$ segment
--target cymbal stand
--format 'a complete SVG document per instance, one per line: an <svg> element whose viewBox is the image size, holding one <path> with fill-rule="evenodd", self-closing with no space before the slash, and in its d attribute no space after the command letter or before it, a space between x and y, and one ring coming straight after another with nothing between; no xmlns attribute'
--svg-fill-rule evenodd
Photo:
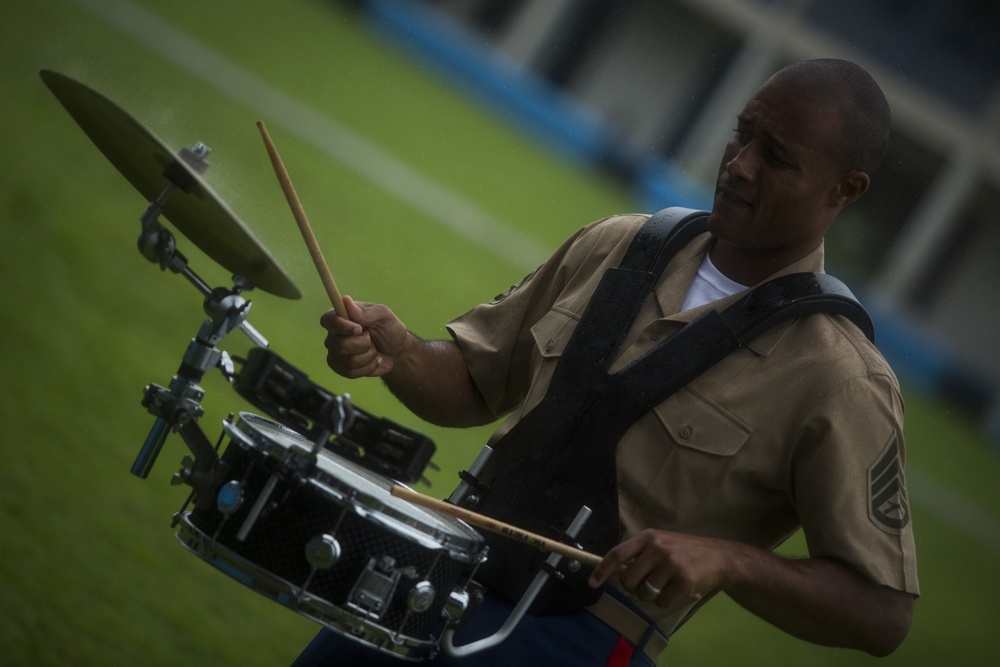
<svg viewBox="0 0 1000 667"><path fill-rule="evenodd" d="M205 320L195 337L191 340L176 374L168 389L153 383L146 387L143 406L157 418L131 469L132 474L146 479L171 430L175 430L182 436L195 458L186 457L178 481L189 483L197 492L211 487L211 479L218 457L208 438L197 424L204 411L200 404L205 392L198 384L207 370L218 366L230 381L234 374L232 362L228 354L216 347L220 340L239 327L257 347L268 348L268 341L245 320L252 304L239 294L254 287L244 276L233 276L233 288L210 288L188 265L187 258L177 250L174 235L161 225L158 219L176 189L189 189L191 178L189 173L175 161L165 169L164 174L170 181L158 198L151 203L141 217L142 229L138 242L140 253L149 260L182 275L205 296L204 309L210 319ZM203 160L210 150L199 142L191 149L183 148L179 155L193 170L203 173L209 165Z"/></svg>
<svg viewBox="0 0 1000 667"><path fill-rule="evenodd" d="M198 490L198 473L206 472L218 459L208 439L197 424L204 411L200 404L205 392L198 384L207 370L220 366L224 374L231 375L231 361L225 352L217 349L216 344L245 318L250 304L237 295L216 290L217 298L208 298L205 310L214 310L214 318L205 320L195 337L190 342L177 372L172 379L169 389L153 383L147 386L142 405L157 418L131 469L133 475L146 479L171 430L178 430L196 458L188 466L187 480Z"/></svg>
<svg viewBox="0 0 1000 667"><path fill-rule="evenodd" d="M556 569L562 558L560 554L552 552L549 556L501 628L494 634L461 646L454 646L453 639L456 629L450 628L443 633L441 642L444 653L455 658L462 658L498 645L507 639L519 623L551 575ZM584 504L580 509L565 534L574 540L592 513L591 509Z"/></svg>

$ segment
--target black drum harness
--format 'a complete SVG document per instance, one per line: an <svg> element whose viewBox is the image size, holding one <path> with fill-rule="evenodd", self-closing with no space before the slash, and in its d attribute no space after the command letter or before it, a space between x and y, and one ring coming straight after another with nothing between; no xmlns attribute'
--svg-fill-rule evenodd
<svg viewBox="0 0 1000 667"><path fill-rule="evenodd" d="M606 270L555 369L545 398L496 443L485 472L475 479L478 512L601 555L619 543L622 536L618 507L616 448L621 437L643 415L718 362L778 322L796 316L822 312L845 315L873 341L873 326L867 313L842 282L826 274L800 273L777 278L756 288L722 312L709 310L617 373L608 373L636 315L671 258L694 238L707 230L708 212L669 207L652 216L637 233L620 265ZM543 565L545 554L525 544L494 535L487 535L490 552L476 579L516 602ZM595 603L602 593L586 584L590 572L570 560L543 589L530 610L536 614L560 613ZM569 540L563 532L583 504L594 512L576 537Z"/></svg>

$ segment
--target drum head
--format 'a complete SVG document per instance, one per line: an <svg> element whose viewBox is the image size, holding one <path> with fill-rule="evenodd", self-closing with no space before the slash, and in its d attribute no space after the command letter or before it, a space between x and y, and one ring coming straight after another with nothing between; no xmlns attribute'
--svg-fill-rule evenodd
<svg viewBox="0 0 1000 667"><path fill-rule="evenodd" d="M401 524L445 545L477 552L484 540L471 526L455 518L423 508L391 495L390 489L398 482L368 470L344 458L322 449L316 459L316 467L309 475L312 481L347 497L362 511ZM281 459L291 450L311 451L313 443L295 431L269 419L250 413L242 412L235 430L231 430L232 435L243 434L250 442L243 443L262 450L265 454Z"/></svg>

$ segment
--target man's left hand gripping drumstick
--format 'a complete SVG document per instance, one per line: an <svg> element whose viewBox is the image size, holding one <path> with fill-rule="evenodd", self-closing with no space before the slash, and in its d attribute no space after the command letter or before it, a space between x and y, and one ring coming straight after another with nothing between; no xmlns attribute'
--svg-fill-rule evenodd
<svg viewBox="0 0 1000 667"><path fill-rule="evenodd" d="M349 319L343 300L325 260L310 226L308 220L281 159L270 137L262 120L258 120L257 124L263 139L274 169L301 233L336 313L342 318Z"/></svg>

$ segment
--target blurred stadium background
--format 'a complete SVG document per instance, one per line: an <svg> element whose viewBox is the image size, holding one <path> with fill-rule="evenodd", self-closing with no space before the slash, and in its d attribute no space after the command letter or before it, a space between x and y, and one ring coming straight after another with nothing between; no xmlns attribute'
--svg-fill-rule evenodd
<svg viewBox="0 0 1000 667"><path fill-rule="evenodd" d="M430 493L445 496L489 430L445 431L412 419L376 382L345 383L326 371L318 318L328 306L253 124L266 120L343 292L389 303L414 330L427 337L444 335L443 322L519 280L565 237L584 223L612 213L650 208L651 202L617 167L574 156L516 120L511 108L484 103L442 68L399 41L400 27L375 5L406 10L425 3L354 3L307 0L231 4L134 0L41 0L9 7L0 29L0 245L6 252L0 268L6 308L0 323L2 458L0 466L0 663L7 665L287 665L316 630L316 625L242 587L184 552L171 535L170 520L185 493L168 483L184 452L177 438L171 439L148 481L127 472L153 420L139 404L146 383L167 383L202 319L201 298L184 280L145 261L135 249L139 217L147 204L104 159L40 81L40 68L60 71L102 92L175 149L201 140L213 149L206 179L287 269L305 295L295 302L256 291L250 320L280 353L334 392L350 392L356 405L427 433L439 445ZM1000 520L996 482L1000 464L979 418L933 386L907 382L909 466L923 592L909 640L883 664L983 665L994 657ZM764 664L865 665L875 661L867 656L801 644L763 624L721 598L676 635L663 664ZM203 426L210 431L230 412L250 409L217 374L206 377ZM179 236L193 268L213 285L228 283L228 274ZM247 347L239 333L222 347Z"/></svg>

